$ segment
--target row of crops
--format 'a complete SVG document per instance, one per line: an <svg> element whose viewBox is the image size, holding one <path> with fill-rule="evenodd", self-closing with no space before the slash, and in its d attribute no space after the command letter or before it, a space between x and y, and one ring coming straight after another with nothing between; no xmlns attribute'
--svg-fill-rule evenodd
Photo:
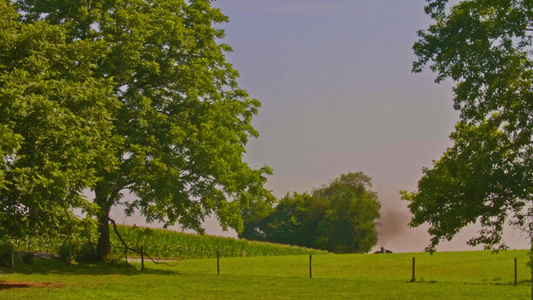
<svg viewBox="0 0 533 300"><path fill-rule="evenodd" d="M117 226L119 233L129 248L139 251L142 245L144 252L153 258L185 258L189 259L204 258L215 258L218 252L220 256L225 257L270 256L316 254L328 252L319 250L286 245L250 241L231 238L183 233L169 230L147 228L132 226ZM69 241L60 239L33 238L24 240L10 240L16 251L60 253L66 251ZM113 254L120 257L124 255L124 247L111 227L111 241ZM93 240L75 241L70 241L74 248L81 243L87 245L97 241L93 236ZM127 256L140 256L134 251L129 251Z"/></svg>
<svg viewBox="0 0 533 300"><path fill-rule="evenodd" d="M328 253L324 251L292 246L242 240L237 239L205 235L199 235L183 233L168 230L144 228L124 226L119 226L118 231L129 247L139 249L143 245L144 252L148 253L151 257L168 258L212 258L216 257L218 252L220 256L229 257L268 256L314 254ZM122 244L113 231L111 236L112 248L115 255L123 255L123 248Z"/></svg>

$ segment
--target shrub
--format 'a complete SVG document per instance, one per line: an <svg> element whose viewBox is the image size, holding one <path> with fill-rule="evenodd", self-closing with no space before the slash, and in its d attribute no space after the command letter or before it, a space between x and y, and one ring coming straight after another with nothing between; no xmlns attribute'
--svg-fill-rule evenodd
<svg viewBox="0 0 533 300"><path fill-rule="evenodd" d="M33 253L31 252L22 252L24 253L20 253L21 258L23 263L28 264L32 264L35 257Z"/></svg>
<svg viewBox="0 0 533 300"><path fill-rule="evenodd" d="M11 264L11 257L12 253L14 250L14 246L11 242L7 241L0 241L0 266L5 267L9 267Z"/></svg>
<svg viewBox="0 0 533 300"><path fill-rule="evenodd" d="M96 245L92 243L86 243L84 244L72 244L71 247L72 260L82 263L87 263L96 261ZM59 249L58 254L60 258L66 262L69 262L69 244L64 242Z"/></svg>

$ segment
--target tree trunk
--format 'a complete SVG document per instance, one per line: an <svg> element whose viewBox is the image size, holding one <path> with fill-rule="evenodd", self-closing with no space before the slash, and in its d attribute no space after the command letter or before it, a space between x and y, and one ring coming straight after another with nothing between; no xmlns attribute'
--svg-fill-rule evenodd
<svg viewBox="0 0 533 300"><path fill-rule="evenodd" d="M110 232L108 219L109 211L102 213L98 218L98 232L99 234L97 246L97 260L101 262L105 261L108 257L112 256L111 255Z"/></svg>
<svg viewBox="0 0 533 300"><path fill-rule="evenodd" d="M109 225L109 213L111 208L108 189L106 184L102 182L98 182L96 186L95 191L95 203L99 206L100 210L98 217L98 234L99 234L96 251L97 253L97 261L104 262L107 258L111 256L110 232Z"/></svg>

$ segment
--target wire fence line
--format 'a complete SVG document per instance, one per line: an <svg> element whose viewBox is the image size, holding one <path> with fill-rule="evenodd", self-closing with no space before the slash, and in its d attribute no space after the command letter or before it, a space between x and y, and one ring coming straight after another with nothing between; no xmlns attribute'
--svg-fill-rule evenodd
<svg viewBox="0 0 533 300"><path fill-rule="evenodd" d="M145 262L151 262L157 265L161 264L171 267L176 267L180 261L184 260L184 258L158 258L151 255L144 250L144 246L137 248L116 246L112 246L115 250L119 250L124 254L118 259L123 259L129 265L131 263L141 263L141 271L145 269ZM54 253L17 251L14 247L9 255L11 269L15 270L15 264L19 262L26 263L25 259L32 258L44 259L59 258L65 259L66 258ZM65 260L71 264L74 262L74 255L73 247L84 245L89 245L91 249L94 249L95 243L69 243L68 250L68 255ZM424 282L424 280L418 273L415 257L412 257L412 264L409 266L412 276L408 282ZM509 271L514 265L514 282L508 278L507 284L511 284L518 285L518 269L517 258L513 257L514 264L509 264ZM309 278L313 278L315 274L313 255L309 255L308 270L308 274ZM220 261L224 256L221 251L216 251L216 271L218 275L222 273ZM319 272L325 269L323 265L318 268ZM406 271L409 264L404 264ZM423 266L421 271L426 271ZM404 255L403 259L407 258Z"/></svg>

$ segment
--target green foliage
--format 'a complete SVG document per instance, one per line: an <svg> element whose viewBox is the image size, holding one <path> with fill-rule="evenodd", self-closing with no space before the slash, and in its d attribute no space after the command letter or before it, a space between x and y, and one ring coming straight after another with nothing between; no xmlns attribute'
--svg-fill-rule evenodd
<svg viewBox="0 0 533 300"><path fill-rule="evenodd" d="M375 192L371 191L371 179L362 172L345 174L319 189L315 189L312 194L288 194L280 200L276 207L272 208L264 202L258 202L242 213L245 220L245 230L238 236L252 240L261 240L285 244L290 244L321 249L337 253L369 252L377 242L376 221L379 217L380 203Z"/></svg>
<svg viewBox="0 0 533 300"><path fill-rule="evenodd" d="M108 218L109 210L121 200L124 189L135 195L135 199L125 204L129 213L138 210L149 222L158 220L170 225L179 222L183 227L203 232L201 225L206 215L215 215L224 229L231 227L241 232L243 226L239 207L247 203L251 196L262 199L272 197L262 186L271 170L266 167L254 171L242 159L248 138L259 136L250 123L261 104L237 86L238 73L225 59L225 52L232 50L220 42L225 32L214 25L228 20L209 0L189 1L178 0L68 1L1 0L0 47L0 156L0 229L18 239L30 234L71 235L68 224L73 220L72 208L79 208L98 218L100 233L98 250L102 259L110 252ZM92 188L96 196L92 206L79 195L84 188Z"/></svg>
<svg viewBox="0 0 533 300"><path fill-rule="evenodd" d="M21 16L15 9L13 1L1 0L0 5L0 214L0 234L17 238L29 235L67 235L71 222L76 222L71 209L77 208L87 211L93 211L92 205L81 196L81 190L96 183L95 169L102 164L108 165L112 162L109 158L112 117L118 103L112 93L111 82L105 78L93 77L94 66L106 48L100 41L79 40L73 41L64 27L46 22L21 22Z"/></svg>
<svg viewBox="0 0 533 300"><path fill-rule="evenodd" d="M70 262L69 259L71 259L76 262L81 263L91 263L95 261L97 256L96 243L67 243L63 242L55 252L58 254L59 258L65 262Z"/></svg>
<svg viewBox="0 0 533 300"><path fill-rule="evenodd" d="M7 241L0 241L0 266L5 267L7 267L11 265L11 259L12 253L14 249L14 245L11 242Z"/></svg>
<svg viewBox="0 0 533 300"><path fill-rule="evenodd" d="M261 241L265 241L265 234L260 229L266 227L267 217L272 214L274 210L272 206L273 202L268 202L261 199L256 199L255 201L251 201L247 205L242 207L241 210L242 217L244 221L244 226L243 231L238 235L250 240Z"/></svg>
<svg viewBox="0 0 533 300"><path fill-rule="evenodd" d="M425 11L436 21L427 30L419 32L420 40L414 44L413 48L418 58L413 67L413 72L421 72L426 65L437 74L437 83L449 78L457 83L454 89L454 108L460 111L460 120L451 136L454 146L450 147L439 160L434 162L432 169L424 169L424 176L419 182L418 191L411 193L403 192L403 199L410 201L409 207L413 215L411 226L415 227L427 222L430 226L431 243L426 249L432 252L441 240L450 240L461 228L477 222L483 226L478 236L467 242L472 245L483 244L492 249L506 248L501 235L505 222L531 232L533 213L530 208L533 194L533 63L531 52L533 45L532 24L533 8L529 1L462 1L450 8L445 0L429 0Z"/></svg>
<svg viewBox="0 0 533 300"><path fill-rule="evenodd" d="M381 206L376 193L370 190L372 186L370 177L366 176L362 172L343 174L328 185L313 191L313 195L324 199L317 210L315 203L314 210L322 211L325 207L325 216L318 224L320 238L318 241L318 248L323 249L337 253L366 252L370 251L373 246L377 244L376 220L380 217L380 210Z"/></svg>
<svg viewBox="0 0 533 300"><path fill-rule="evenodd" d="M26 252L24 253L20 253L21 259L22 262L26 264L32 264L35 258L34 254L30 252Z"/></svg>
<svg viewBox="0 0 533 300"><path fill-rule="evenodd" d="M316 226L308 226L314 221L311 219L307 220L308 211L310 211L315 199L306 193L302 194L293 193L292 195L287 194L284 198L281 199L270 215L269 215L262 221L263 227L256 229L263 233L265 237L264 240L275 243L297 245L309 247L313 247L314 238L317 237ZM253 237L242 236L240 236L251 240ZM309 213L309 217L313 217L313 213Z"/></svg>

